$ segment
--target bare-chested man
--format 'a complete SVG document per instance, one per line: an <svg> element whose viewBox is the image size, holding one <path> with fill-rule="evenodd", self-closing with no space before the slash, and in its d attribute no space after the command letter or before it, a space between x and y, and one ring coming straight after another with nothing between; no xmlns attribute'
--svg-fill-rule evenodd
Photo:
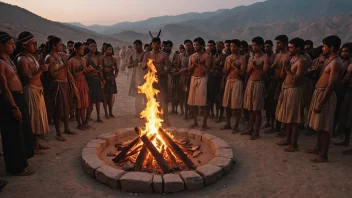
<svg viewBox="0 0 352 198"><path fill-rule="evenodd" d="M35 154L45 154L38 149L49 149L49 147L39 144L39 137L44 135L49 132L49 126L46 107L45 103L42 83L40 78L43 72L48 71L48 66L44 65L40 66L40 65L33 55L36 53L37 48L36 44L37 44L36 40L33 35L29 32L25 31L20 33L18 37L17 46L17 50L19 53L16 57L17 66L19 70L19 75L21 80L24 87L24 91L29 113L30 118L30 122L34 136L35 144Z"/></svg>
<svg viewBox="0 0 352 198"><path fill-rule="evenodd" d="M222 122L224 113L224 108L222 104L223 100L223 97L225 86L226 85L222 86L222 79L224 75L223 74L223 70L225 63L226 58L228 55L223 53L224 45L223 41L218 41L216 44L216 53L213 57L213 68L212 66L213 73L215 77L215 82L214 82L216 86L215 94L216 114L216 121L214 122L218 123Z"/></svg>
<svg viewBox="0 0 352 198"><path fill-rule="evenodd" d="M275 117L274 117L272 112L269 111L273 109L270 105L274 103L272 102L273 98L273 94L271 94L269 98L267 94L267 96L265 99L265 103L266 117L267 121L263 128L266 128L271 127L271 123L274 123ZM264 44L264 51L266 55L268 55L269 59L269 63L271 66L274 62L275 57L275 53L273 51L273 42L270 40L266 40ZM271 81L271 77L273 74L273 72L268 72L265 83L267 92Z"/></svg>
<svg viewBox="0 0 352 198"><path fill-rule="evenodd" d="M31 158L34 154L33 143L33 136L29 119L28 111L23 92L23 88L17 74L17 70L15 65L9 57L15 51L15 44L13 39L7 32L0 32L0 88L1 92L0 97L0 104L1 108L0 119L0 127L6 172L10 174L21 176L26 176L34 174L34 171L27 168L28 166L27 159Z"/></svg>
<svg viewBox="0 0 352 198"><path fill-rule="evenodd" d="M287 152L293 152L298 151L298 146L299 124L304 122L304 114L303 87L302 89L304 75L307 70L307 62L302 53L304 46L304 40L300 38L295 38L290 41L288 46L290 54L292 58L290 62L286 62L282 71L282 75L286 76L284 81L282 85L282 91L281 91L276 110L276 116L277 120L284 124L284 126L286 133L286 140L277 144L280 146L284 146L288 145L289 147L284 150Z"/></svg>
<svg viewBox="0 0 352 198"><path fill-rule="evenodd" d="M226 57L225 65L223 71L226 76L227 74L227 80L224 92L223 101L223 105L226 109L226 125L221 128L221 130L231 129L233 134L238 133L238 127L241 115L241 111L243 104L243 91L244 93L243 83L241 77L244 75L246 67L245 64L245 57L240 55L239 50L241 42L237 38L231 41L230 47L231 51L231 55ZM232 111L234 111L235 119L235 124L232 128L231 123Z"/></svg>
<svg viewBox="0 0 352 198"><path fill-rule="evenodd" d="M211 60L209 54L206 53L204 49L205 45L205 41L202 38L198 37L193 41L193 45L195 52L189 59L189 66L188 70L192 73L189 95L188 100L188 105L192 106L192 110L194 122L190 127L193 128L198 126L197 120L198 112L198 108L201 107L203 114L203 119L202 130L206 130L208 128L207 123L208 112L207 103L207 81L206 77L207 73L210 69Z"/></svg>
<svg viewBox="0 0 352 198"><path fill-rule="evenodd" d="M285 35L280 35L275 38L276 44L276 49L280 52L275 55L274 62L270 67L269 69L270 79L271 77L270 83L268 87L268 90L267 97L270 103L268 106L267 110L271 116L271 119L270 128L264 132L267 134L271 134L272 133L279 132L278 136L285 137L285 135L281 130L281 124L280 122L276 120L276 126L274 127L275 114L278 100L281 90L282 78L280 76L282 70L285 62L290 61L291 57L289 52L288 51L288 37Z"/></svg>
<svg viewBox="0 0 352 198"><path fill-rule="evenodd" d="M343 66L343 62L338 53L341 43L341 39L337 36L333 35L328 37L323 40L323 54L329 57L325 63L319 79L316 84L308 114L308 125L318 133L317 138L317 144L315 148L307 151L310 153L317 154L318 158L313 159L312 162L317 163L328 162L328 151L330 143L333 124L333 116L335 112L336 104L336 95L334 91L335 86L338 80L339 74Z"/></svg>
<svg viewBox="0 0 352 198"><path fill-rule="evenodd" d="M168 125L170 125L168 117L168 113L167 88L167 81L168 73L170 72L171 68L171 63L167 54L161 51L161 43L160 38L156 37L152 39L152 51L146 52L142 63L143 68L146 69L148 60L151 59L153 60L153 63L156 68L157 72L156 74L158 79L158 83L154 84L155 88L159 90L160 92L158 95L158 102L159 102L163 112L164 123Z"/></svg>
<svg viewBox="0 0 352 198"><path fill-rule="evenodd" d="M211 62L210 71L208 72L207 87L207 96L210 113L209 119L215 119L214 108L216 98L216 94L217 90L219 90L215 81L216 81L216 74L212 68L213 68L213 57L216 53L216 50L215 41L211 40L209 40L207 44L207 49L209 54L211 58Z"/></svg>
<svg viewBox="0 0 352 198"><path fill-rule="evenodd" d="M247 75L249 75L248 83L245 91L244 98L244 108L249 111L249 129L247 132L243 132L242 135L251 135L251 140L255 140L259 138L259 132L261 124L262 117L261 112L264 108L265 91L265 87L264 78L269 68L269 57L262 52L263 44L264 46L264 41L262 37L256 37L252 39L252 48L254 56L250 58L249 63L247 69ZM255 127L253 126L255 122Z"/></svg>
<svg viewBox="0 0 352 198"><path fill-rule="evenodd" d="M59 53L62 51L62 43L61 39L57 37L53 37L50 41L48 46L51 53L46 57L46 63L49 64L49 72L48 70L50 76L53 80L50 85L50 91L53 98L53 114L56 132L56 139L59 141L66 141L66 139L62 137L60 129L62 117L64 121L64 128L65 126L64 133L67 134L76 134L76 132L71 131L68 124L69 119L70 105L70 89L68 80L67 71L69 65L67 61L65 61L63 56Z"/></svg>
<svg viewBox="0 0 352 198"><path fill-rule="evenodd" d="M139 86L143 85L145 81L144 78L145 72L142 68L141 62L142 60L141 59L144 53L142 47L142 43L139 39L133 42L135 52L129 57L129 61L128 68L133 68L133 72L130 86L129 95L130 96L135 97L135 117L139 117L142 110L143 110L146 101L144 99L143 94L139 93L138 92L138 86Z"/></svg>
<svg viewBox="0 0 352 198"><path fill-rule="evenodd" d="M191 40L187 39L184 42L185 51L179 55L178 62L177 60L176 67L180 70L172 75L180 75L180 79L178 87L178 100L180 103L181 112L180 116L184 115L184 119L186 120L188 119L189 107L187 103L189 91L190 81L190 73L188 70L189 58L193 53L193 44Z"/></svg>
<svg viewBox="0 0 352 198"><path fill-rule="evenodd" d="M337 97L337 103L334 120L334 131L335 129L337 124L339 124L337 132L342 132L345 136L344 140L338 143L335 143L335 145L345 146L349 146L350 136L350 130L352 129L345 127L349 125L348 124L347 120L349 120L349 113L348 115L349 109L349 103L350 101L349 90L351 74L352 73L348 72L349 67L352 63L352 43L345 43L341 48L341 55L340 55L343 61L343 68L340 73L341 73L340 77L341 77L336 86L335 90Z"/></svg>

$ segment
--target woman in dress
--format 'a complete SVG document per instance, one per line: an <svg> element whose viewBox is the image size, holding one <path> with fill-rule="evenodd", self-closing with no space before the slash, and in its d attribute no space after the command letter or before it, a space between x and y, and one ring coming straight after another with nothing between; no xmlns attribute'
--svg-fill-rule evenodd
<svg viewBox="0 0 352 198"><path fill-rule="evenodd" d="M116 82L115 80L117 76L119 71L117 65L117 59L114 57L113 48L111 44L107 44L105 50L104 56L99 57L99 65L101 65L103 69L103 74L105 82L104 93L104 100L103 107L104 105L105 116L108 120L109 117L114 117L113 112L112 114L113 100L113 95L117 93L117 89ZM107 109L108 106L108 111Z"/></svg>

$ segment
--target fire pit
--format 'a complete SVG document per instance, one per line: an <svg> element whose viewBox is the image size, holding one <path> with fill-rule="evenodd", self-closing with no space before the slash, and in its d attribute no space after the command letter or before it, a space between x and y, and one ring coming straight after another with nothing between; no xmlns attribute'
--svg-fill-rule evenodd
<svg viewBox="0 0 352 198"><path fill-rule="evenodd" d="M148 63L149 70L145 77L146 82L142 86L138 87L140 93L144 93L148 101L144 110L141 114L141 118L146 120L145 126L124 129L120 129L113 133L104 134L88 143L82 152L82 162L87 173L92 177L103 183L108 185L113 188L121 189L125 191L147 193L156 192L160 193L164 192L168 193L186 190L196 190L213 183L230 170L234 161L231 147L224 141L210 134L197 130L170 128L163 129L162 124L161 113L156 97L159 91L153 88L153 83L157 83L156 70L151 59Z"/></svg>

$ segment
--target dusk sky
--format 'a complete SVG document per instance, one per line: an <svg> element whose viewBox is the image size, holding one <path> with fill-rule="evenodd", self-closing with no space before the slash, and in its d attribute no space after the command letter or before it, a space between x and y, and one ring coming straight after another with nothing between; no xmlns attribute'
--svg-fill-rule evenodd
<svg viewBox="0 0 352 198"><path fill-rule="evenodd" d="M51 0L1 0L1 1L24 8L40 16L50 20L62 22L79 22L85 25L99 24L102 25L111 25L119 22L128 21L137 21L144 20L151 17L167 15L176 15L191 12L199 12L216 11L217 9L232 8L241 5L248 5L264 0L59 0L55 1Z"/></svg>

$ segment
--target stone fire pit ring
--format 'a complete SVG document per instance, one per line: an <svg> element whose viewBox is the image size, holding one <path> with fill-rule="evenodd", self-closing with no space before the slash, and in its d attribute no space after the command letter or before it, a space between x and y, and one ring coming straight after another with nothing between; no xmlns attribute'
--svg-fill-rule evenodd
<svg viewBox="0 0 352 198"><path fill-rule="evenodd" d="M92 178L115 189L120 189L127 192L138 193L172 193L187 190L196 190L201 189L208 185L215 183L219 179L230 171L232 166L235 162L232 149L225 141L215 136L196 129L179 129L172 127L165 129L165 130L175 136L185 137L206 143L214 153L214 158L206 164L198 166L195 170L190 170L182 171L178 174L172 174L155 175L145 172L134 172L117 169L108 165L99 158L99 154L109 145L113 144L121 138L136 136L135 128L130 128L118 129L117 132L104 134L99 136L95 139L91 140L82 151L82 164L84 169L88 174Z"/></svg>

